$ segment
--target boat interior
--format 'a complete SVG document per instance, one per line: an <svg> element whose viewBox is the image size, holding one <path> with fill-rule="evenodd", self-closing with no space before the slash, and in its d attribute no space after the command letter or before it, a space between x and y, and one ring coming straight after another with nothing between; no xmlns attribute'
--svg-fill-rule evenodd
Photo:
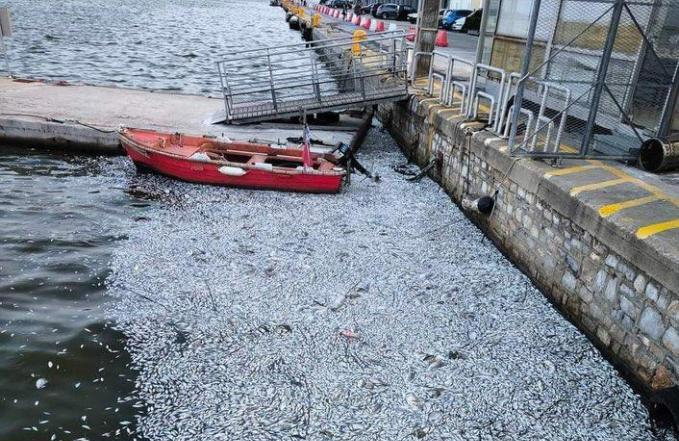
<svg viewBox="0 0 679 441"><path fill-rule="evenodd" d="M234 141L230 142L219 141L213 138L187 135L178 133L168 134L145 130L128 129L123 133L138 143L149 148L193 159L214 160L253 166L266 166L296 169L303 166L302 149L281 148L273 147L268 145ZM311 152L313 170L330 170L335 166L334 161L326 155Z"/></svg>

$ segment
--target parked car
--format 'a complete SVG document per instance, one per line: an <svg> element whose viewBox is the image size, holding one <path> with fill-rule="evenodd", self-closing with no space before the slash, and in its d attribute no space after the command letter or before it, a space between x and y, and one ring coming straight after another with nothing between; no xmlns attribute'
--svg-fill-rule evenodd
<svg viewBox="0 0 679 441"><path fill-rule="evenodd" d="M377 9L375 17L383 19L407 20L408 15L414 12L415 8L405 5L399 5L391 3L386 3L388 4L383 4Z"/></svg>
<svg viewBox="0 0 679 441"><path fill-rule="evenodd" d="M338 9L342 9L345 5L347 9L351 9L352 5L349 0L328 0L326 4L327 6Z"/></svg>
<svg viewBox="0 0 679 441"><path fill-rule="evenodd" d="M409 22L414 24L416 23L418 18L418 14L417 12L413 12L413 13L408 14L407 19ZM448 10L442 8L439 12L439 27L441 27L442 19L443 14Z"/></svg>
<svg viewBox="0 0 679 441"><path fill-rule="evenodd" d="M478 9L471 14L466 17L462 17L456 20L451 26L450 30L466 33L474 34L478 35L480 30L481 21L483 12L482 9Z"/></svg>
<svg viewBox="0 0 679 441"><path fill-rule="evenodd" d="M409 15L413 13L416 13L416 8L408 5L403 5L399 7L397 20L404 21L406 21Z"/></svg>
<svg viewBox="0 0 679 441"><path fill-rule="evenodd" d="M473 12L472 10L458 9L448 9L444 14L441 20L441 26L442 28L450 30L452 25L459 19L469 16Z"/></svg>
<svg viewBox="0 0 679 441"><path fill-rule="evenodd" d="M370 6L368 13L374 17L377 18L377 11L379 8L383 3L381 2L376 2Z"/></svg>
<svg viewBox="0 0 679 441"><path fill-rule="evenodd" d="M466 17L460 17L451 24L449 28L451 31L462 32L462 29L466 21Z"/></svg>

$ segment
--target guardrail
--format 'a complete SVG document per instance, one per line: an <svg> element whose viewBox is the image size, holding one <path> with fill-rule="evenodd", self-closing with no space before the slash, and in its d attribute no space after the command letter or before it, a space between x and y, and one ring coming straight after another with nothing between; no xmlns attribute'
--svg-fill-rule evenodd
<svg viewBox="0 0 679 441"><path fill-rule="evenodd" d="M368 36L362 35L322 40L306 43L243 51L226 55L217 65L223 92L227 122L251 122L299 115L303 111L311 112L343 109L363 106L380 102L404 99L408 97L407 66L407 49L403 30Z"/></svg>
<svg viewBox="0 0 679 441"><path fill-rule="evenodd" d="M560 154L570 108L574 103L571 90L561 85L531 77L523 79L517 72L508 72L503 69L481 63L476 63L443 51L435 50L431 53L413 53L414 57L431 56L431 62L426 87L427 94L438 97L442 105L459 109L459 115L469 120L478 120L482 103L487 102L486 111L488 127L486 129L505 139L509 139L511 131L511 117L515 108L513 101L518 87L532 82L532 97L534 101L523 100L529 106L519 108L517 122L522 128L516 135L521 138L512 142L512 153L521 155L554 157ZM442 59L446 61L438 67L436 62ZM460 65L465 65L465 70L455 69ZM440 83L440 88L436 94L436 85Z"/></svg>

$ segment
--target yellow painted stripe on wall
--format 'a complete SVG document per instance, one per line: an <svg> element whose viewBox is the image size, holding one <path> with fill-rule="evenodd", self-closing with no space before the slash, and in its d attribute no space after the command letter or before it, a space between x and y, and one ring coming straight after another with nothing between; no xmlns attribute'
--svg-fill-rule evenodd
<svg viewBox="0 0 679 441"><path fill-rule="evenodd" d="M600 207L598 211L601 217L608 217L622 210L639 206L656 201L661 200L663 198L654 195L653 196L649 196L625 201L607 205Z"/></svg>
<svg viewBox="0 0 679 441"><path fill-rule="evenodd" d="M649 225L642 227L637 230L636 235L639 239L645 239L656 234L669 230L679 228L679 219L672 220Z"/></svg>
<svg viewBox="0 0 679 441"><path fill-rule="evenodd" d="M570 192L571 196L575 196L583 192L591 191L595 191L601 189L613 186L622 184L630 181L630 179L624 179L623 178L619 179L610 180L579 186L572 188Z"/></svg>

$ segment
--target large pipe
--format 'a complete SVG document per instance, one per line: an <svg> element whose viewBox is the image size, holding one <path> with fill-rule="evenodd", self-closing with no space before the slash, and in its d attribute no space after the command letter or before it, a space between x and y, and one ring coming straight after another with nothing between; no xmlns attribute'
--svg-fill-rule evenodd
<svg viewBox="0 0 679 441"><path fill-rule="evenodd" d="M644 170L652 172L664 172L679 169L679 141L665 143L658 139L653 138L647 140L642 143L640 151L640 163Z"/></svg>

